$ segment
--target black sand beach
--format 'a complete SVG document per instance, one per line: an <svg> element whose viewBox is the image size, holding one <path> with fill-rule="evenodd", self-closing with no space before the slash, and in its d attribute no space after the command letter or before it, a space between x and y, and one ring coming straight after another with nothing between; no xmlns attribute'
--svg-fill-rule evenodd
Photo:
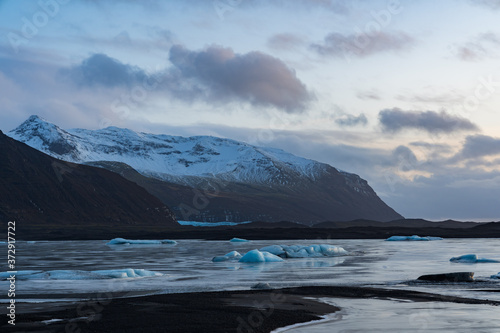
<svg viewBox="0 0 500 333"><path fill-rule="evenodd" d="M43 310L39 312L23 313L21 304L19 304L15 327L7 324L7 320L4 315L0 325L2 332L171 332L270 332L278 328L298 323L302 323L320 319L325 315L337 312L339 308L311 299L324 297L395 299L419 302L449 302L473 304L487 304L498 306L500 302L447 296L404 290L395 290L376 288L325 286L265 290L231 291L173 294L120 298L112 298L117 295L95 295L88 300L51 311Z"/></svg>

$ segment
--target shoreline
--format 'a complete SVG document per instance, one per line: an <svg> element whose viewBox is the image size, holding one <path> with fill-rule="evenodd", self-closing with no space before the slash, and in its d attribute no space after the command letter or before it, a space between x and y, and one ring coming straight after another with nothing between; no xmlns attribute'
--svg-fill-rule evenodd
<svg viewBox="0 0 500 333"><path fill-rule="evenodd" d="M315 300L321 298L348 298L367 299L371 298L391 300L396 299L417 302L448 302L470 304L486 304L498 306L500 302L435 294L410 290L391 289L367 287L326 286L308 286L278 289L206 292L171 294L162 294L146 296L116 298L112 295L89 295L88 300L67 305L62 309L16 315L16 326L8 325L5 318L0 321L0 327L3 332L14 332L18 331L33 332L41 331L48 332L166 332L245 332L265 333L289 326L319 320L340 310L340 308Z"/></svg>
<svg viewBox="0 0 500 333"><path fill-rule="evenodd" d="M196 227L180 226L176 229L147 226L119 226L121 227L92 225L78 226L25 226L19 225L16 235L18 240L31 241L46 240L50 241L57 240L108 240L118 237L132 239L193 239L216 240L228 240L234 237L244 238L250 240L278 239L283 240L306 239L385 239L397 235L410 235L429 236L448 238L500 238L500 222L482 223L475 225L465 224L461 227L457 227L457 222L438 222L422 224L415 224L403 222L395 224L378 222L374 225L369 223L355 223L351 226L345 224L329 227L286 227L279 224L254 222L255 224L227 227ZM7 237L1 231L0 237Z"/></svg>

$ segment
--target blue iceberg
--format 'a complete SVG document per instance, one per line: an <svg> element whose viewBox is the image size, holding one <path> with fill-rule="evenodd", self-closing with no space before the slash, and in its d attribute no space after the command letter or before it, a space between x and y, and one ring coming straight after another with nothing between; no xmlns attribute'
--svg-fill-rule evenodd
<svg viewBox="0 0 500 333"><path fill-rule="evenodd" d="M233 260L239 260L242 256L239 252L235 251L231 251L223 256L217 256L212 259L213 262L221 262Z"/></svg>
<svg viewBox="0 0 500 333"><path fill-rule="evenodd" d="M468 255L464 255L457 257L453 257L449 260L452 262L461 263L499 263L500 261L491 259L479 258L478 258L476 254L466 254Z"/></svg>
<svg viewBox="0 0 500 333"><path fill-rule="evenodd" d="M239 262L252 263L276 262L280 262L285 260L271 253L264 251L260 251L256 249L255 249L248 252L242 257L239 260Z"/></svg>
<svg viewBox="0 0 500 333"><path fill-rule="evenodd" d="M439 237L435 237L429 236L421 237L417 235L412 235L414 236L392 236L385 240L388 241L426 241L443 240L443 238Z"/></svg>
<svg viewBox="0 0 500 333"><path fill-rule="evenodd" d="M273 254L280 257L285 258L298 258L321 257L329 257L347 255L348 253L344 248L337 246L326 244L314 244L306 246L300 245L273 245L264 247L259 250L261 251L265 251Z"/></svg>

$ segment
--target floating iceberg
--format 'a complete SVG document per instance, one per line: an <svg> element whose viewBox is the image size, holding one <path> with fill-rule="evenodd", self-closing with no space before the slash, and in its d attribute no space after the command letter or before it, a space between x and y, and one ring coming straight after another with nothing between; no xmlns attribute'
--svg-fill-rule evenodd
<svg viewBox="0 0 500 333"><path fill-rule="evenodd" d="M180 225L184 225L200 227L207 227L228 226L235 226L241 224L245 224L250 223L253 221L237 222L207 222L187 221L177 221Z"/></svg>
<svg viewBox="0 0 500 333"><path fill-rule="evenodd" d="M439 237L425 236L427 237L421 237L417 235L412 235L414 236L392 236L385 240L388 241L426 241L443 240L443 238Z"/></svg>
<svg viewBox="0 0 500 333"><path fill-rule="evenodd" d="M29 270L23 271L17 271L16 278L20 280L48 279L53 280L92 280L103 279L126 278L151 277L164 275L158 272L150 271L143 269L132 269L101 270L90 271L74 270L62 270L40 271ZM8 272L0 272L0 280L5 280L12 274Z"/></svg>
<svg viewBox="0 0 500 333"><path fill-rule="evenodd" d="M242 257L239 260L239 262L254 263L273 262L277 262L284 261L283 259L275 255L265 251L260 251L256 249L255 249L248 252Z"/></svg>
<svg viewBox="0 0 500 333"><path fill-rule="evenodd" d="M466 254L468 255L464 255L457 257L453 257L449 260L452 262L463 263L499 263L500 261L495 260L491 259L479 258L474 254Z"/></svg>
<svg viewBox="0 0 500 333"><path fill-rule="evenodd" d="M285 258L300 258L317 257L321 257L328 256L328 257L345 255L349 253L341 247L327 244L320 244L318 245L311 245L307 246L299 245L273 245L264 247L259 250L268 252L280 257Z"/></svg>
<svg viewBox="0 0 500 333"><path fill-rule="evenodd" d="M495 279L500 279L500 271L499 273L495 275L491 275L490 278Z"/></svg>
<svg viewBox="0 0 500 333"><path fill-rule="evenodd" d="M239 260L242 256L239 252L235 251L231 251L223 256L217 256L212 259L213 262L220 262L232 260Z"/></svg>
<svg viewBox="0 0 500 333"><path fill-rule="evenodd" d="M177 242L173 240L131 240L120 238L115 238L105 244L108 245L139 245L137 244L144 245L167 244L177 244Z"/></svg>
<svg viewBox="0 0 500 333"><path fill-rule="evenodd" d="M248 240L239 238L233 238L229 241L232 242L249 242Z"/></svg>

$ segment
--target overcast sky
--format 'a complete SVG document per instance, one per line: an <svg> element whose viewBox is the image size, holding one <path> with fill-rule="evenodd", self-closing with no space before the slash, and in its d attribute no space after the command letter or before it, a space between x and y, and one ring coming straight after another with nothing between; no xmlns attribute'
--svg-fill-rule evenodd
<svg viewBox="0 0 500 333"><path fill-rule="evenodd" d="M382 199L405 217L420 217L429 219L500 220L500 47L500 0L397 1L273 0L108 1L48 0L35 1L0 0L0 131L12 130L32 114L37 114L63 128L101 128L113 125L139 131L177 135L212 135L235 139L258 145L282 148L294 154L324 162L367 179Z"/></svg>

